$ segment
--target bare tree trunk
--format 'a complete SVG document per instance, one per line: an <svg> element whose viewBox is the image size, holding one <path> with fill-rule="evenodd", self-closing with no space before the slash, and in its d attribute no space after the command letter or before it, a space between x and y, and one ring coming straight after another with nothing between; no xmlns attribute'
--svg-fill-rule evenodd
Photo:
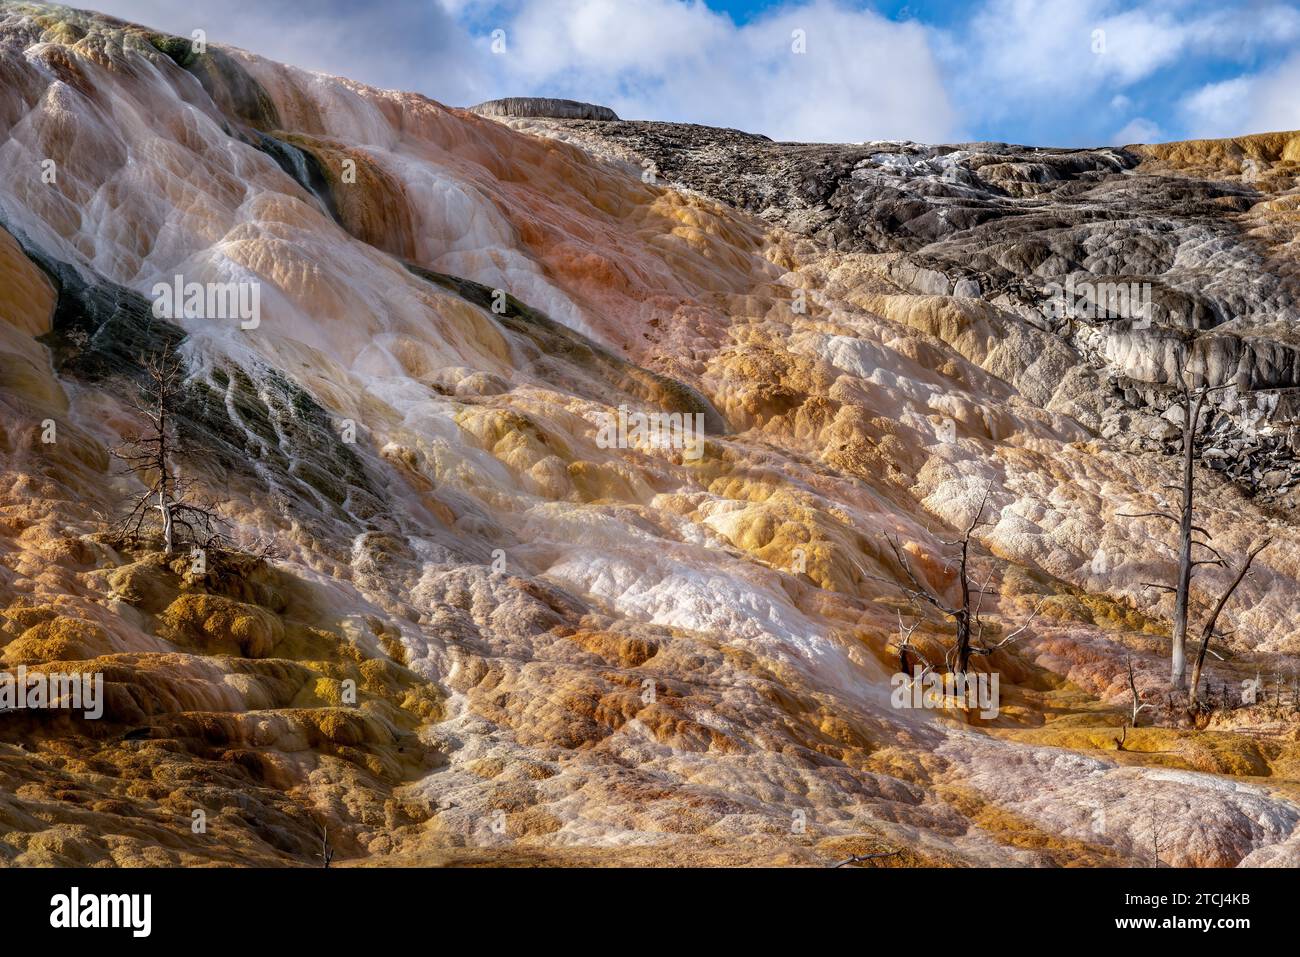
<svg viewBox="0 0 1300 957"><path fill-rule="evenodd" d="M970 535L981 520L985 501L981 501L979 511L962 539L959 566L959 580L961 595L961 601L955 616L957 628L956 674L960 676L967 672L971 655L972 624L971 617L971 590L968 572Z"/></svg>
<svg viewBox="0 0 1300 957"><path fill-rule="evenodd" d="M1171 683L1176 690L1185 687L1186 642L1192 562L1194 491L1194 446L1196 419L1199 415L1199 402L1193 405L1191 390L1184 393L1184 404L1182 498L1179 519L1179 567L1172 630Z"/></svg>
<svg viewBox="0 0 1300 957"><path fill-rule="evenodd" d="M168 488L169 466L167 442L167 389L160 384L158 395L158 418L159 422L158 443L158 467L160 471L159 484L159 507L163 523L164 553L169 556L174 552L174 537L173 518L171 506L171 495Z"/></svg>
<svg viewBox="0 0 1300 957"><path fill-rule="evenodd" d="M160 489L158 507L162 517L163 527L164 549L165 554L170 556L174 550L174 530L171 503L166 500L166 492Z"/></svg>
<svg viewBox="0 0 1300 957"><path fill-rule="evenodd" d="M1139 693L1136 685L1135 674L1131 656L1127 660L1128 683L1131 696L1131 725L1136 728L1141 711L1153 707L1149 703L1141 703ZM1122 738L1119 749L1123 751Z"/></svg>
<svg viewBox="0 0 1300 957"><path fill-rule="evenodd" d="M1160 840L1161 832L1160 823L1155 810L1153 806L1150 817L1153 849L1152 867L1160 867L1163 863L1160 858Z"/></svg>
<svg viewBox="0 0 1300 957"><path fill-rule="evenodd" d="M971 629L969 613L964 606L957 616L957 641L956 674L963 675L967 672L971 653ZM967 603L970 599L964 595L964 599ZM968 590L963 586L963 593Z"/></svg>
<svg viewBox="0 0 1300 957"><path fill-rule="evenodd" d="M1205 624L1198 653L1193 668L1189 693L1189 702L1194 705L1196 701L1205 657L1219 616L1229 600L1248 572L1255 558L1271 542L1267 539L1249 552L1233 580L1221 595Z"/></svg>
<svg viewBox="0 0 1300 957"><path fill-rule="evenodd" d="M328 833L326 825L320 823L319 828L321 843L321 849L319 857L322 862L322 867L328 869L331 863L334 855L334 850L328 840Z"/></svg>
<svg viewBox="0 0 1300 957"><path fill-rule="evenodd" d="M1205 654L1205 650L1208 645L1208 641L1203 641L1202 646L1193 664L1190 682L1188 689L1189 702L1192 706L1197 704L1199 687L1201 679Z"/></svg>

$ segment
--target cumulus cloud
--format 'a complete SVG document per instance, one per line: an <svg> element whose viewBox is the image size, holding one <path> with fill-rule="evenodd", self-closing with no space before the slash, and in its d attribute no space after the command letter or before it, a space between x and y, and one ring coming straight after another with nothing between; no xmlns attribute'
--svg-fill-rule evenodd
<svg viewBox="0 0 1300 957"><path fill-rule="evenodd" d="M1245 54L1261 46L1286 44L1300 37L1300 11L1285 5L1258 5L1249 17L1237 9L1190 2L1150 2L1133 5L1111 0L988 0L972 21L964 64L983 80L983 91L996 90L1004 102L1039 97L1048 91L1079 95L1106 83L1120 88L1134 84L1186 56L1231 56Z"/></svg>
<svg viewBox="0 0 1300 957"><path fill-rule="evenodd" d="M1129 104L1125 92L1167 70L1200 60L1252 58L1266 48L1282 48L1300 38L1300 11L1286 4L1256 3L1248 17L1240 10L1198 0L1152 0L1136 3L1113 0L988 0L958 37L946 44L944 60L964 94L958 105L979 122L991 123L1028 111L1042 111L1058 127L1072 122L1086 130L1091 117L1080 108L1102 113L1104 102ZM1096 124L1110 121L1098 114Z"/></svg>
<svg viewBox="0 0 1300 957"><path fill-rule="evenodd" d="M1205 85L1184 100L1183 109L1195 136L1219 136L1230 135L1244 120L1253 81L1244 77L1231 80Z"/></svg>
<svg viewBox="0 0 1300 957"><path fill-rule="evenodd" d="M830 0L784 5L743 26L699 3L676 0L530 0L505 22L507 53L501 57L501 86L576 98L602 100L624 115L737 127L783 139L847 141L894 138L943 139L953 134L957 120L930 44L930 30L916 22L894 22L870 10L851 8Z"/></svg>
<svg viewBox="0 0 1300 957"><path fill-rule="evenodd" d="M951 137L958 124L930 43L931 31L917 22L902 23L831 0L784 4L756 21L740 25L698 0L533 0L483 3L477 0L385 0L363 6L331 1L315 5L291 0L197 0L180 9L165 0L98 0L99 9L185 35L197 26L206 29L211 40L241 46L280 61L348 76L377 85L413 89L459 106L500 95L555 95L605 103L627 116L731 126L784 139L845 140L904 138L939 140ZM803 31L805 52L796 52L796 31ZM493 46L493 30L504 30L503 41Z"/></svg>
<svg viewBox="0 0 1300 957"><path fill-rule="evenodd" d="M903 138L934 142L994 136L1052 145L1153 140L1187 131L1199 136L1300 125L1291 91L1300 77L1300 57L1262 69L1300 40L1298 0L1253 0L1249 15L1211 0L986 0L943 28L914 19L887 19L860 0L781 0L741 25L701 0L375 0L363 6L339 0L196 0L182 7L168 0L95 0L102 10L185 35L202 26L213 40L238 45L276 59L384 86L415 90L456 106L508 95L559 96L607 104L626 117L681 121L740 128L781 139L850 141ZM1205 84L1209 63L1257 70L1232 80Z"/></svg>
<svg viewBox="0 0 1300 957"><path fill-rule="evenodd" d="M1162 131L1158 124L1151 120L1143 117L1136 117L1115 133L1113 137L1114 144L1125 145L1143 143L1156 143L1162 141Z"/></svg>
<svg viewBox="0 0 1300 957"><path fill-rule="evenodd" d="M340 0L191 0L183 5L170 0L88 0L94 9L117 17L188 37L194 29L204 29L209 41L241 47L277 61L359 80L379 87L416 90L453 104L480 100L488 85L475 42L468 32L438 0L372 0L363 5Z"/></svg>
<svg viewBox="0 0 1300 957"><path fill-rule="evenodd" d="M1242 135L1250 133L1300 129L1300 103L1295 94L1300 85L1300 54L1295 54L1272 69L1203 86L1184 99L1181 108L1194 137L1221 137Z"/></svg>

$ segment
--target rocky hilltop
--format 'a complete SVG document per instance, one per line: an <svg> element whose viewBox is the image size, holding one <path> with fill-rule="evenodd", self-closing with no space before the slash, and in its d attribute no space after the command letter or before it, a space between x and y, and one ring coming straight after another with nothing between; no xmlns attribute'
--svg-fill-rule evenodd
<svg viewBox="0 0 1300 957"><path fill-rule="evenodd" d="M1296 137L1085 151L901 144L809 147L698 127L472 113L56 5L0 5L0 664L5 674L99 676L103 712L92 717L54 697L0 714L0 859L14 865L343 864L836 864L863 855L879 866L1139 864L1289 866L1300 863L1300 748L1289 690L1300 616L1300 536L1289 514L1292 284ZM1179 466L1169 452L1166 342L1192 340L1205 376L1231 383L1204 428L1232 465L1201 469L1199 527L1230 558L1271 537L1225 613L1207 667L1214 708L1186 718L1167 692L1170 598L1147 583L1169 581L1177 564L1164 510ZM952 641L953 622L906 599L960 592L949 543L969 528L983 593L977 674L1001 684L998 708L914 707L892 694L899 667ZM218 520L219 535L132 519L164 473ZM140 399L172 367L167 468L129 468L161 406ZM1132 279L1140 291L1099 322L1086 284ZM1233 570L1211 565L1198 574L1191 602L1202 615ZM689 443L627 426L649 414L694 430ZM1228 692L1259 675L1265 698L1248 707ZM1068 309L1044 308L1069 286Z"/></svg>
<svg viewBox="0 0 1300 957"><path fill-rule="evenodd" d="M492 117L550 118L595 121L616 121L620 119L615 112L607 107L565 99L520 97L499 99L485 102L470 108L471 113Z"/></svg>

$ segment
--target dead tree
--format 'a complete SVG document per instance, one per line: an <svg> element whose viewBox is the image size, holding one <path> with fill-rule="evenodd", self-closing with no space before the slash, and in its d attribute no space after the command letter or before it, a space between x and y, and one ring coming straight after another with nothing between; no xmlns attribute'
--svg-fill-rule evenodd
<svg viewBox="0 0 1300 957"><path fill-rule="evenodd" d="M837 869L852 864L878 859L883 859L901 855L902 851L896 850L895 851L858 855L854 855L831 865L832 869Z"/></svg>
<svg viewBox="0 0 1300 957"><path fill-rule="evenodd" d="M1130 514L1120 513L1119 517L1136 518L1160 518L1177 526L1179 536L1177 549L1178 569L1175 584L1144 583L1146 587L1156 588L1173 593L1175 597L1172 625L1171 664L1170 678L1172 687L1179 690L1185 688L1186 654L1191 586L1195 570L1204 564L1227 567L1227 563L1211 543L1212 537L1195 519L1195 476L1196 442L1206 402L1212 394L1229 389L1231 385L1211 386L1206 381L1194 387L1189 383L1190 376L1180 352L1176 366L1176 389L1181 400L1182 418L1182 449L1180 482L1177 486L1165 486L1179 492L1180 502L1177 514L1167 510ZM1212 615L1211 628L1227 599L1240 581L1240 576L1224 594ZM1267 541L1252 551L1250 561L1266 545Z"/></svg>
<svg viewBox="0 0 1300 957"><path fill-rule="evenodd" d="M113 528L124 537L139 541L143 530L151 518L157 521L166 555L172 555L178 543L207 547L218 538L217 530L220 520L213 508L197 499L192 483L180 475L178 461L182 451L175 420L184 381L184 365L168 345L162 351L142 360L146 375L132 408L147 422L144 431L124 435L124 443L110 450L110 454L125 465L125 474L135 475L145 487Z"/></svg>
<svg viewBox="0 0 1300 957"><path fill-rule="evenodd" d="M922 582L913 570L900 541L895 537L887 535L887 541L908 582L904 584L874 576L866 576L899 587L910 604L918 610L918 617L910 628L905 628L900 612L898 646L900 667L904 673L909 673L909 653L917 656L927 674L936 667L918 651L911 638L921 622L927 604L956 623L956 641L945 652L943 664L951 672L962 676L969 670L970 659L975 656L988 656L1021 637L1038 614L1047 598L1040 600L1024 623L992 645L984 640L985 622L981 613L984 596L989 592L996 569L991 566L983 582L974 576L970 546L975 529L988 523L983 518L991 490L991 483L985 489L979 505L961 537L955 540L942 542L946 547L956 548L956 578L959 600L953 604Z"/></svg>
<svg viewBox="0 0 1300 957"><path fill-rule="evenodd" d="M1152 843L1152 860L1151 867L1156 868L1166 866L1160 857L1160 842L1162 831L1160 818L1154 805L1150 810L1150 828Z"/></svg>
<svg viewBox="0 0 1300 957"><path fill-rule="evenodd" d="M327 826L322 823L318 825L321 844L321 848L319 855L323 868L328 869L332 861L334 854L334 849L330 844L328 840L328 835Z"/></svg>
<svg viewBox="0 0 1300 957"><path fill-rule="evenodd" d="M1248 572L1255 558L1271 541L1266 539L1251 550L1240 566L1230 584L1226 587L1213 607L1202 631L1200 647L1192 671L1189 693L1190 704L1196 705L1204 660L1220 614L1235 591Z"/></svg>
<svg viewBox="0 0 1300 957"><path fill-rule="evenodd" d="M1131 656L1127 660L1128 685L1131 695L1131 726L1136 727L1139 714L1143 710L1154 707L1149 703L1141 703L1139 693L1136 685L1134 668Z"/></svg>
<svg viewBox="0 0 1300 957"><path fill-rule="evenodd" d="M916 618L910 626L905 626L901 610L898 614L898 657L900 673L910 674L912 670L911 656L915 656L923 666L922 677L933 670L933 666L925 655L912 642L912 637L923 621L920 617Z"/></svg>

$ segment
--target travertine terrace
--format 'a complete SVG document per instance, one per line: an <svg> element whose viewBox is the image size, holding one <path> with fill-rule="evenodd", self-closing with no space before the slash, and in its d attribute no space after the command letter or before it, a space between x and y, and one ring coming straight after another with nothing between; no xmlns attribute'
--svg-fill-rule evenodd
<svg viewBox="0 0 1300 957"><path fill-rule="evenodd" d="M1161 521L1122 517L1162 509L1176 474L1161 397L1163 336L1201 327L1208 364L1240 383L1220 430L1233 464L1203 469L1204 522L1224 551L1274 538L1224 617L1232 627L1209 679L1233 685L1298 653L1300 537L1289 497L1296 215L1300 134L1086 151L1035 151L998 144L799 146L695 127L476 113L210 46L68 8L5 1L0 8L0 651L5 669L102 671L107 710L97 722L54 710L0 715L0 859L12 864L312 864L325 828L342 864L830 864L855 854L899 850L882 865L1125 864L1146 860L1158 818L1172 865L1300 864L1300 742L1285 724L1140 727L1114 743L1128 712L1127 657L1155 699L1167 671L1169 598L1141 583L1170 578L1174 543ZM1042 607L1022 639L977 662L1002 676L1001 714L897 710L889 702L904 573L886 540L896 535L918 575L937 591L953 586L946 546L989 488L989 523L976 531L977 556L1005 568L985 609L1006 629ZM186 365L182 470L219 505L230 541L196 573L189 556L113 535L112 522L136 488L108 454L139 422L131 401L145 352L171 342ZM1160 306L1151 328L1047 321L1039 308L1046 284L1070 276L1150 281ZM259 283L261 322L154 315L150 290L180 274L199 283ZM607 449L597 431L620 406L702 416L707 434L701 456L655 445ZM1194 596L1199 609L1228 572L1207 569ZM917 640L940 642L949 624L934 617Z"/></svg>

